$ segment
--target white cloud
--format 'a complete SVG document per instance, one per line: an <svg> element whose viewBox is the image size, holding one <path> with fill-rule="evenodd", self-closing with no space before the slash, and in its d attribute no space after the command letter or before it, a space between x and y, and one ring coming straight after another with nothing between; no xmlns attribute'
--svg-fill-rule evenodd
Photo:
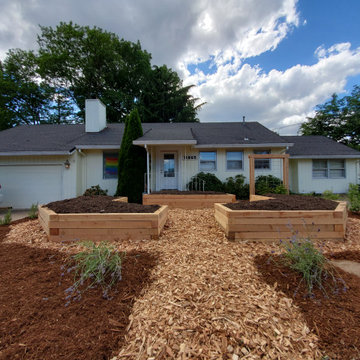
<svg viewBox="0 0 360 360"><path fill-rule="evenodd" d="M316 64L311 66L297 65L283 71L273 70L266 73L259 67L246 64L247 58L256 56L268 51L274 51L286 37L290 37L294 28L306 25L306 20L300 21L300 15L297 11L297 0L184 0L180 1L158 0L136 0L130 1L108 0L101 1L89 0L64 0L60 2L45 0L1 0L0 23L0 60L8 49L18 47L25 49L36 49L36 35L39 31L38 25L55 26L61 21L70 21L82 25L96 26L117 33L119 37L132 41L140 40L143 48L153 55L153 64L165 64L177 70L184 80L184 84L198 84L198 88L193 88L194 95L207 103L198 115L202 121L233 121L241 119L244 114L248 121L259 121L268 127L294 133L296 126L288 126L301 122L312 112L315 105L326 100L332 92L339 92L345 87L347 76L360 74L360 49L352 50L349 43L336 44L328 48L320 45L315 52ZM211 60L215 73L208 75L198 69L193 75L188 72L188 64L198 64Z"/></svg>
<svg viewBox="0 0 360 360"><path fill-rule="evenodd" d="M200 115L202 121L235 121L241 119L244 114L248 121L258 121L272 129L281 129L280 133L284 134L295 133L300 123L313 114L314 106L325 101L332 93L341 91L345 86L347 77L360 73L360 48L352 50L349 43L335 44L328 49L322 48L322 54L317 63L311 66L296 65L284 71L273 70L266 74L258 67L252 67L247 64L231 63L225 63L219 66L217 72L211 75L205 75L201 72L187 78L185 83L201 84L194 89L194 95L207 102ZM316 55L320 52L316 50Z"/></svg>

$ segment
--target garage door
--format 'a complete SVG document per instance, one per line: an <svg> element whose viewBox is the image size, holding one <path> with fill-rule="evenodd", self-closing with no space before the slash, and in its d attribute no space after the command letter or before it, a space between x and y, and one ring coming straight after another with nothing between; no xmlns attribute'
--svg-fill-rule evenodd
<svg viewBox="0 0 360 360"><path fill-rule="evenodd" d="M3 201L0 205L0 207L11 206L15 209L21 209L30 208L31 205L36 203L43 204L53 201L62 199L62 165L36 165L32 166L28 165L20 165L18 166L0 166L0 183L2 187Z"/></svg>

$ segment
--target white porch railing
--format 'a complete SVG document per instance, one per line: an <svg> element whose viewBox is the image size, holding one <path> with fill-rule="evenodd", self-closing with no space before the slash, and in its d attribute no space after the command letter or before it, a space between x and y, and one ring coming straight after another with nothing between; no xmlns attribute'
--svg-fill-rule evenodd
<svg viewBox="0 0 360 360"><path fill-rule="evenodd" d="M191 178L184 186L179 182L180 180L179 173L175 172L166 174L169 176L164 176L164 172L159 172L161 173L156 175L154 179L151 172L149 174L149 177L147 173L144 173L144 192L149 193L158 189L163 190L169 190L173 189L187 191L205 191L205 181L197 178ZM150 183L148 185L148 178Z"/></svg>

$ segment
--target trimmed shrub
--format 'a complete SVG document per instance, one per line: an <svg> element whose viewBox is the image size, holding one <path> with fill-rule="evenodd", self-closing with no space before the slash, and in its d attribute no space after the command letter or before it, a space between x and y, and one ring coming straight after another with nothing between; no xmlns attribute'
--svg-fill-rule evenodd
<svg viewBox="0 0 360 360"><path fill-rule="evenodd" d="M359 185L353 184L349 184L348 198L349 198L350 205L349 207L350 211L355 212L360 212L360 192Z"/></svg>
<svg viewBox="0 0 360 360"><path fill-rule="evenodd" d="M192 177L190 181L187 185L188 190L211 191L220 192L224 192L224 185L214 174L210 173L207 173L201 172L196 175Z"/></svg>
<svg viewBox="0 0 360 360"><path fill-rule="evenodd" d="M269 193L286 193L286 190L282 184L282 181L278 178L272 175L261 175L256 178L255 185L255 190L256 194L263 195Z"/></svg>
<svg viewBox="0 0 360 360"><path fill-rule="evenodd" d="M236 175L235 177L231 177L227 178L225 183L224 184L224 189L226 193L228 193L235 194L237 199L249 199L249 184L245 183L246 179L244 175Z"/></svg>
<svg viewBox="0 0 360 360"><path fill-rule="evenodd" d="M104 190L98 185L97 185L89 188L85 191L83 195L85 196L100 195L107 195L108 191L109 190Z"/></svg>

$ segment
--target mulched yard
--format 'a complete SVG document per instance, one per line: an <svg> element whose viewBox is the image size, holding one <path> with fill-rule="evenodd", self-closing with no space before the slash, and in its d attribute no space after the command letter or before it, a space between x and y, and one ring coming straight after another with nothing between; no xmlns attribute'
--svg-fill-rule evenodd
<svg viewBox="0 0 360 360"><path fill-rule="evenodd" d="M102 299L100 291L94 291L66 307L64 290L70 285L71 278L62 279L60 267L67 256L79 250L79 246L56 243L49 243L37 220L21 222L10 226L0 247L0 329L2 336L0 344L0 359L16 358L29 359L112 359L168 359L172 358L223 359L319 359L326 355L334 359L346 359L359 358L359 310L357 305L360 294L360 279L341 272L350 289L327 303L294 296L294 278L284 270L280 272L267 264L267 258L279 254L279 245L273 244L228 242L215 220L212 209L198 210L177 210L169 210L169 218L160 240L124 241L118 245L120 250L127 252L128 256L124 265L123 280L119 285L118 292L111 301ZM349 218L346 242L325 242L321 244L325 252L336 258L349 257L360 252L360 220Z"/></svg>
<svg viewBox="0 0 360 360"><path fill-rule="evenodd" d="M112 201L116 198L109 196L104 196L95 195L91 196L81 196L74 198L53 202L51 202L45 206L57 213L128 213L152 213L158 210L161 207L157 205L145 205L115 201Z"/></svg>
<svg viewBox="0 0 360 360"><path fill-rule="evenodd" d="M241 200L237 202L233 203L226 204L227 207L233 210L333 210L337 207L338 203L334 201L325 199L318 197L307 196L299 195L291 195L271 194L266 195L273 197L273 199L257 201L253 201Z"/></svg>

